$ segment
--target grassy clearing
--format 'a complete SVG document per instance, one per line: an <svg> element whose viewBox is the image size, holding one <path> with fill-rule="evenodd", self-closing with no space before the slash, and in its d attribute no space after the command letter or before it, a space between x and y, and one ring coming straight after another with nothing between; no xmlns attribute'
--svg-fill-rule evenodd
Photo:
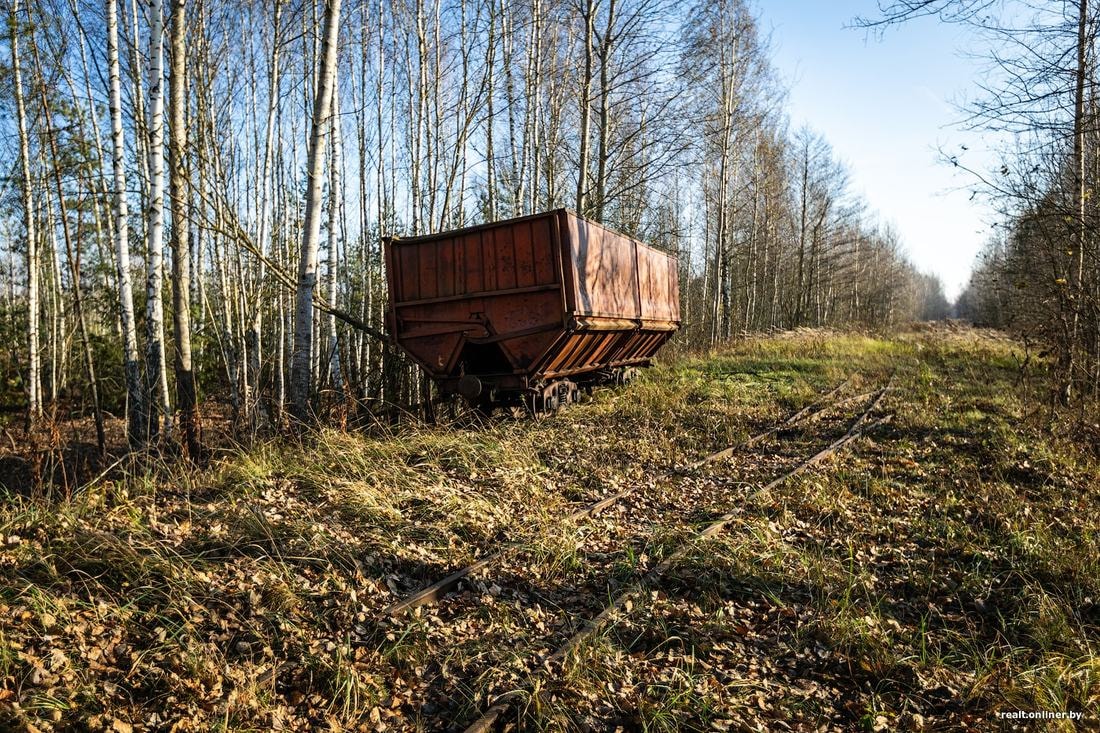
<svg viewBox="0 0 1100 733"><path fill-rule="evenodd" d="M900 385L891 402L896 422L823 468L743 507L738 525L695 551L655 592L652 601L589 648L548 695L557 701L529 718L537 727L566 727L613 719L647 730L771 729L777 725L810 730L1092 729L1100 723L1100 512L1100 476L1092 448L1057 437L1024 406L1010 343L972 336L909 337L899 344ZM1080 712L1081 721L1020 722L996 717L999 711ZM603 689L598 707L579 703Z"/></svg>
<svg viewBox="0 0 1100 733"><path fill-rule="evenodd" d="M391 630L377 627L374 614L397 596L509 540L523 540L525 567L508 567L510 580L559 581L585 566L578 534L557 522L574 505L617 490L655 471L728 445L798 409L854 372L852 393L875 387L892 367L899 367L895 423L809 475L744 505L736 527L698 550L638 607L529 698L519 722L528 729L570 729L583 724L647 730L807 728L925 729L1002 728L997 710L1074 710L1096 718L1100 697L1100 540L1097 457L1026 406L1011 342L968 332L911 333L894 339L813 332L743 342L732 350L659 364L626 390L606 391L552 419L353 435L324 430L303 445L263 444L196 474L165 470L94 486L69 503L49 506L6 496L0 509L0 728L207 730L439 728L441 710L472 717L490 683L521 687L528 661L518 648L490 672L478 660L509 639L502 629L512 622L552 631L564 622L553 614L514 607L495 595L503 577L483 582L490 608L465 620L481 643L445 646L445 628L426 615ZM450 675L461 692L457 701L423 699L423 679ZM613 572L624 579L636 574L644 559L624 552ZM726 465L706 479L720 492L738 491ZM651 555L681 535L654 526Z"/></svg>

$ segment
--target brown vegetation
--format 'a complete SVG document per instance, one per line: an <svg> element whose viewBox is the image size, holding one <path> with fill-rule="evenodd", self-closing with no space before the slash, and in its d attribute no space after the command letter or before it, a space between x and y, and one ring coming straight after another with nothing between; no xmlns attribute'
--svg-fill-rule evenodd
<svg viewBox="0 0 1100 733"><path fill-rule="evenodd" d="M303 444L267 443L222 459L206 471L161 470L95 484L61 506L10 499L1 515L0 693L10 726L253 728L437 729L469 722L498 694L521 688L540 661L616 595L674 553L704 523L732 510L730 526L690 551L603 631L568 656L514 711L524 729L624 726L663 730L804 727L935 730L1002 727L998 710L1062 710L1096 716L1099 570L1095 512L1098 458L1061 423L1027 409L1033 387L1020 380L1015 342L958 329L913 333L891 340L813 332L765 340L660 366L649 377L540 421L499 419L478 428L406 428L370 435L322 431ZM881 385L895 366L898 380L883 405L897 417L836 458L766 493L754 489L841 435L861 408L858 401L695 472L653 483L650 476L766 429L851 376L842 395L855 396ZM519 542L518 552L472 578L443 602L391 621L379 615L387 604L504 542ZM635 497L590 519L562 523L570 510L634 484L641 486Z"/></svg>

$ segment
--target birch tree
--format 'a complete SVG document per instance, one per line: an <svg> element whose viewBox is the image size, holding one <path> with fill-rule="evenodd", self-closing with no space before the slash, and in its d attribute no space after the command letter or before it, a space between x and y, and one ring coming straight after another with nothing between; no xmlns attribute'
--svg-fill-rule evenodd
<svg viewBox="0 0 1100 733"><path fill-rule="evenodd" d="M290 392L292 415L300 424L306 422L311 416L310 400L311 392L314 302L317 275L320 228L323 211L322 193L324 178L326 127L330 119L336 71L338 35L341 0L326 0L324 14L324 26L320 56L320 65L313 105L307 171L308 176L302 237L300 246L294 324L294 339L291 357Z"/></svg>
<svg viewBox="0 0 1100 733"><path fill-rule="evenodd" d="M257 241L259 249L256 277L260 287L265 279L267 259L271 251L272 223L275 193L273 186L276 122L279 106L283 38L282 34L283 0L274 0L271 51L269 59L269 80L264 128L264 137L260 175L260 206ZM262 298L256 297L249 305L253 312L249 321L246 347L250 362L248 373L252 383L246 387L246 411L254 414L259 408L262 327L264 311Z"/></svg>
<svg viewBox="0 0 1100 733"><path fill-rule="evenodd" d="M329 156L329 185L327 253L326 273L327 285L326 302L332 306L336 306L339 289L338 274L339 221L341 185L340 167L341 147L340 140L339 99L334 90L332 101L332 113L329 120L329 134L331 141ZM333 390L339 393L343 388L340 364L339 338L336 315L329 313L326 322L328 337L327 357L328 378Z"/></svg>
<svg viewBox="0 0 1100 733"><path fill-rule="evenodd" d="M34 181L31 171L30 146L23 86L19 39L21 24L19 18L19 0L12 0L9 10L9 23L13 89L15 99L18 134L21 202L23 208L24 228L26 239L26 278L28 371L28 427L33 429L42 413L42 393L39 330L39 269L38 236L35 217Z"/></svg>
<svg viewBox="0 0 1100 733"><path fill-rule="evenodd" d="M577 174L576 203L576 212L582 216L586 215L587 211L589 151L590 146L591 92L594 69L594 51L595 17L599 7L598 0L584 0L581 15L584 25L582 40L583 46L583 66L580 90L578 100L580 115Z"/></svg>
<svg viewBox="0 0 1100 733"><path fill-rule="evenodd" d="M142 383L138 349L136 320L133 299L128 236L129 230L125 157L126 153L122 117L117 15L117 0L107 0L107 46L112 149L114 216L114 236L116 251L117 285L123 341L124 370L127 389L127 434L131 446L136 447L144 444L146 433L145 393Z"/></svg>
<svg viewBox="0 0 1100 733"><path fill-rule="evenodd" d="M157 438L162 428L168 434L171 426L171 411L169 399L164 331L163 280L164 150L163 121L164 96L163 91L163 45L164 25L163 0L149 0L150 23L148 80L149 86L148 110L150 191L147 213L148 220L146 246L147 251L146 324L146 379L149 398L149 438Z"/></svg>
<svg viewBox="0 0 1100 733"><path fill-rule="evenodd" d="M186 0L171 0L170 60L169 79L169 144L171 209L172 293L174 328L174 369L181 439L187 456L197 459L201 450L196 383L192 362L190 283L191 279L189 189L189 176L187 164L187 15Z"/></svg>

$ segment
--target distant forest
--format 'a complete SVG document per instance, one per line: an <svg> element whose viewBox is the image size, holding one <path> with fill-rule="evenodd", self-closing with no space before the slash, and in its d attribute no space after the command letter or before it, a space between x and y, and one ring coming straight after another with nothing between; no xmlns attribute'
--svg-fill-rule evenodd
<svg viewBox="0 0 1100 733"><path fill-rule="evenodd" d="M386 288L380 241L385 235L414 235L564 207L680 256L684 348L715 346L747 333L804 326L878 327L949 315L940 283L909 263L897 238L850 188L846 169L820 134L790 127L783 90L755 9L741 0L678 2L667 0L141 0L7 0L0 87L4 131L0 258L1 405L48 442L65 420L97 429L97 446L179 442L190 452L200 451L202 419L239 437L277 430L293 417L334 421L425 402L432 387L383 337ZM979 279L966 294L967 312L999 324L1016 318ZM1033 228L1024 217L988 267L1025 256ZM1063 272L1069 285L1044 284L1077 293L1079 268ZM1082 334L1097 323L1079 307ZM1056 208L1064 198L1059 187L1045 201Z"/></svg>
<svg viewBox="0 0 1100 733"><path fill-rule="evenodd" d="M1098 18L1095 0L888 0L882 0L880 17L862 21L871 29L928 16L966 28L985 49L988 63L980 94L960 112L969 124L1008 140L996 171L969 168L964 151L946 161L972 174L975 195L985 195L999 213L992 236L974 266L972 278L956 304L957 314L978 324L1005 329L1019 337L1026 350L1020 361L1024 371L1045 355L1054 381L1050 403L1075 408L1086 422L1096 424L1088 409L1100 398L1100 211L1096 193L1100 180L1100 100L1097 93L1096 65Z"/></svg>

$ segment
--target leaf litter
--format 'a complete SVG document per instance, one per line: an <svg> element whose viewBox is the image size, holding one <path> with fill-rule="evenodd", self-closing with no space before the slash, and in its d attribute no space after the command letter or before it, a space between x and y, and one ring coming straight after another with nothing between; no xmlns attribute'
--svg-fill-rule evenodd
<svg viewBox="0 0 1100 733"><path fill-rule="evenodd" d="M834 334L803 336L827 345L806 369L797 337L751 340L723 354L662 364L630 389L606 392L547 421L495 421L482 429L418 429L379 437L324 431L311 446L260 445L197 476L152 475L97 486L67 506L43 506L11 500L0 515L0 718L5 726L44 731L77 728L102 731L243 729L428 730L461 727L500 694L518 689L566 637L714 515L737 509L735 525L697 550L531 693L513 721L524 728L694 730L933 730L993 727L995 711L1052 704L1096 711L1097 553L1095 462L1024 420L1004 341L922 333L888 342ZM905 364L894 426L769 496L747 501L751 489L835 429L830 421L792 432L704 471L651 485L586 522L563 526L559 518L582 505L736 441L798 408L856 369L855 392L874 384L892 362ZM441 604L384 622L377 613L395 599L492 550L503 541L520 541L520 552L472 577ZM960 362L985 364L983 385L956 379ZM802 360L753 382L754 364Z"/></svg>

